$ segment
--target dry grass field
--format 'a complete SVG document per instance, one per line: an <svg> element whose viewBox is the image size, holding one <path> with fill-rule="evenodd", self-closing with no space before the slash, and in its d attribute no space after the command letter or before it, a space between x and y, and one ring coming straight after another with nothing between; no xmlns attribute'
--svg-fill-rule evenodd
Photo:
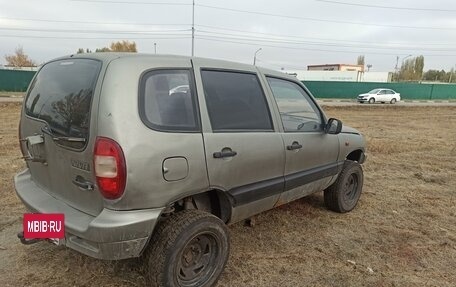
<svg viewBox="0 0 456 287"><path fill-rule="evenodd" d="M256 216L255 227L247 227L240 223L230 226L232 247L229 263L218 286L456 286L456 107L404 107L387 105L370 106L360 105L351 107L325 107L326 113L363 132L368 142L368 160L364 166L365 176L364 191L357 209L347 214L338 214L326 210L320 193ZM95 260L66 249L43 243L28 246L20 245L14 234L21 229L21 214L25 211L14 193L12 178L24 165L17 147L17 129L20 104L0 104L0 286L141 286L145 283L137 260L110 262Z"/></svg>

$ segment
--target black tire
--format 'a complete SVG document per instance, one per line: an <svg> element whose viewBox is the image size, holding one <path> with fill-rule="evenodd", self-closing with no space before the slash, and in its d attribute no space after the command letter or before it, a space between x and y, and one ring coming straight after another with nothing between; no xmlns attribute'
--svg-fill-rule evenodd
<svg viewBox="0 0 456 287"><path fill-rule="evenodd" d="M370 103L368 104L374 104L375 103L375 99L374 98L370 98L368 102Z"/></svg>
<svg viewBox="0 0 456 287"><path fill-rule="evenodd" d="M222 272L228 259L230 246L228 230L224 222L211 214L196 210L186 210L174 214L165 219L160 223L152 237L146 250L144 256L145 271L149 286L168 286L172 287L199 286L214 286Z"/></svg>
<svg viewBox="0 0 456 287"><path fill-rule="evenodd" d="M391 98L390 104L395 104L397 100L394 98L392 100Z"/></svg>
<svg viewBox="0 0 456 287"><path fill-rule="evenodd" d="M349 212L355 208L362 192L363 182L363 171L361 165L357 162L346 160L344 166L336 181L324 191L324 201L327 208L333 211L341 213Z"/></svg>

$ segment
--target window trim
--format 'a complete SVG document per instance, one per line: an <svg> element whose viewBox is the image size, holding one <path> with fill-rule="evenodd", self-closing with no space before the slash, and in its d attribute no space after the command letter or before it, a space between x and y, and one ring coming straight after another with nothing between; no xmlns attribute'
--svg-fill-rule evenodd
<svg viewBox="0 0 456 287"><path fill-rule="evenodd" d="M146 70L142 72L139 78L138 89L138 113L143 124L147 127L153 130L161 132L176 133L202 133L201 125L201 121L198 98L197 90L196 85L194 74L194 69L189 67L161 67L159 68L154 68ZM158 74L161 72L172 72L179 73L183 71L188 72L189 78L189 88L192 95L193 114L195 119L195 126L188 128L177 127L171 126L157 125L149 121L147 118L145 110L145 84L148 78L153 75Z"/></svg>
<svg viewBox="0 0 456 287"><path fill-rule="evenodd" d="M282 125L283 131L285 133L324 133L324 128L323 128L327 121L327 120L326 116L321 108L318 104L316 100L312 95L308 89L304 86L302 82L298 81L296 81L283 77L273 75L269 74L264 74L267 83L271 92L272 97L276 105L279 112L279 118ZM292 131L286 131L283 122L282 118L280 114L280 110L276 99L273 92L272 88L269 83L268 78L271 78L288 82L293 83L301 87L304 92L315 106L317 109L320 115L320 119L322 120L322 126L323 126L321 131L298 131L300 130Z"/></svg>
<svg viewBox="0 0 456 287"><path fill-rule="evenodd" d="M200 68L201 84L203 88L203 94L205 99L206 105L206 109L208 117L210 122L211 128L212 133L244 133L248 132L265 133L275 132L274 124L269 103L267 99L265 88L263 86L259 76L257 72L243 70L224 68L215 68L203 67L205 68ZM207 96L204 90L204 82L202 73L203 71L224 72L232 73L254 75L260 87L261 92L266 105L269 120L270 124L270 129L222 129L214 130L212 123L211 114L210 116L209 110L207 106Z"/></svg>
<svg viewBox="0 0 456 287"><path fill-rule="evenodd" d="M96 93L97 86L101 84L100 81L100 76L102 80L103 79L106 68L103 61L99 59L87 57L71 57L59 58L55 59L45 63L38 69L33 78L28 88L22 104L23 112L26 118L32 120L38 121L43 123L49 127L49 123L42 119L36 118L28 114L26 110L26 103L29 97L31 91L35 85L39 74L43 68L47 65L51 63L62 61L71 60L77 60L81 59L86 60L91 60L101 63L99 70L96 80L94 81L92 98L90 102L90 115L88 124L89 126L85 143L81 148L76 148L68 146L63 144L58 141L52 141L58 146L72 151L81 152L85 151L88 145L90 140L91 130L91 123L93 104Z"/></svg>

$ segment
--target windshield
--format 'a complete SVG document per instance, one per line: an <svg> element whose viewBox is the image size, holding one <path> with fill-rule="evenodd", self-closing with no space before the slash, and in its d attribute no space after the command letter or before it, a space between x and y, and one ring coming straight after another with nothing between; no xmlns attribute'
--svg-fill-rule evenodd
<svg viewBox="0 0 456 287"><path fill-rule="evenodd" d="M83 59L69 59L52 62L47 64L40 70L31 87L25 103L25 110L27 115L36 118L41 119L47 122L52 133L59 136L78 137L87 139L89 130L90 108L95 85L101 66L101 62L95 60ZM79 147L80 148L84 146L83 141ZM71 145L73 147L78 148L78 146Z"/></svg>
<svg viewBox="0 0 456 287"><path fill-rule="evenodd" d="M372 89L369 93L368 91L368 94L376 94L382 89L375 89L373 91Z"/></svg>

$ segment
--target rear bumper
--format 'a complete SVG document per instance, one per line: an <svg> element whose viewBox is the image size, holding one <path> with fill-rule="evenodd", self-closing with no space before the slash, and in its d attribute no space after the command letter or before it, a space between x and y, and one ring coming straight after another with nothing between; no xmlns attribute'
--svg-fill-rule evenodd
<svg viewBox="0 0 456 287"><path fill-rule="evenodd" d="M24 204L31 212L44 213L61 213L65 214L65 239L60 241L58 245L64 245L79 252L95 258L113 260L130 258L140 256L145 247L162 212L162 208L125 211L119 211L107 209L103 209L98 216L92 216L73 208L65 203L52 196L35 184L31 178L29 170L27 169L16 175L14 179L16 192L18 196Z"/></svg>

